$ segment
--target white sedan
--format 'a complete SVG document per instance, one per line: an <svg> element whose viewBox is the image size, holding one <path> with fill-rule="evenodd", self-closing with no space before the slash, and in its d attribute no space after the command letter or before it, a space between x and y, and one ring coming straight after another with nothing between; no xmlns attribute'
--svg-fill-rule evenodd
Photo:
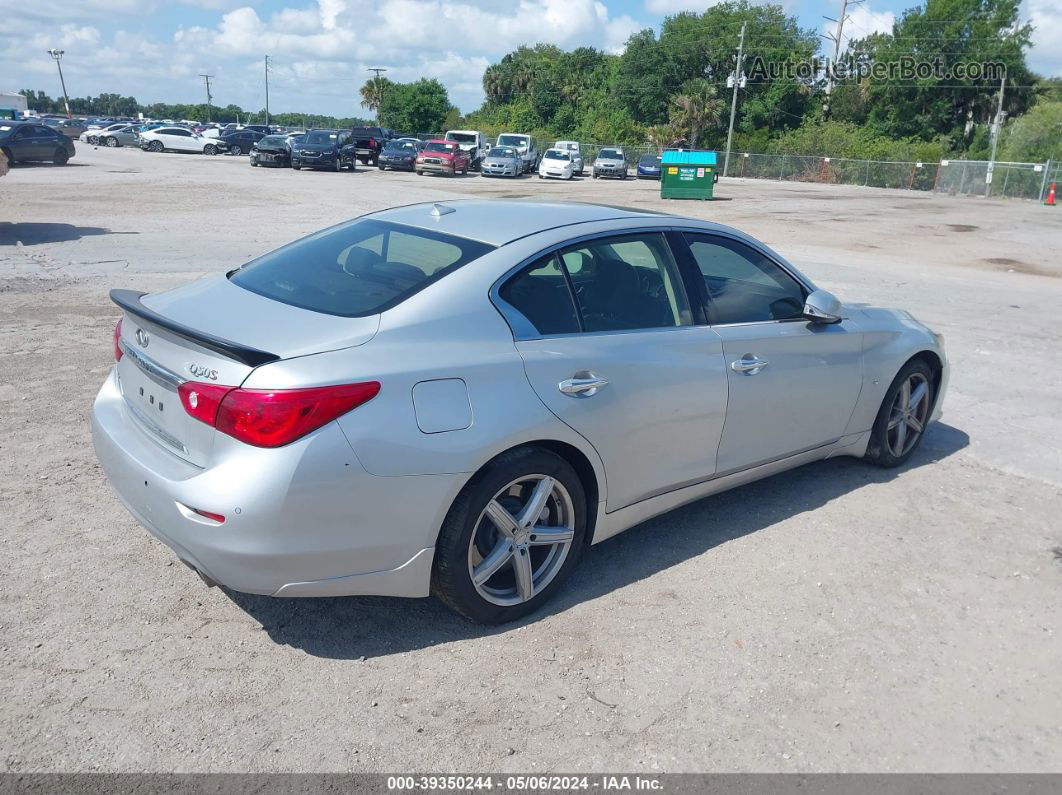
<svg viewBox="0 0 1062 795"><path fill-rule="evenodd" d="M538 172L539 178L548 178L571 179L574 171L572 160L568 152L560 149L552 148L545 152L540 163Z"/></svg>
<svg viewBox="0 0 1062 795"><path fill-rule="evenodd" d="M208 138L193 132L185 127L163 127L141 133L140 138L140 147L146 151L161 152L168 150L200 153L208 155L215 155L227 148L224 143L215 138Z"/></svg>

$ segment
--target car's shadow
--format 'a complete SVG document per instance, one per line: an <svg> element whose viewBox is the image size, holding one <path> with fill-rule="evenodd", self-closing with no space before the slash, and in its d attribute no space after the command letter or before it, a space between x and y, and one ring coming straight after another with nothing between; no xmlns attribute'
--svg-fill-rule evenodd
<svg viewBox="0 0 1062 795"><path fill-rule="evenodd" d="M107 228L95 227L83 227L65 223L23 222L18 223L0 222L0 245L15 245L20 242L25 245L75 241L87 236L140 234L137 232L116 232Z"/></svg>
<svg viewBox="0 0 1062 795"><path fill-rule="evenodd" d="M550 604L526 619L498 627L483 627L456 616L435 599L408 600L379 597L350 597L311 599L282 599L224 591L233 602L259 622L274 641L324 658L351 659L379 657L468 638L504 633L658 573L720 545L816 508L863 486L888 482L905 471L932 464L966 447L970 439L964 431L936 422L928 431L922 445L903 468L885 470L848 457L814 463L694 503L648 521L587 550L577 570Z"/></svg>

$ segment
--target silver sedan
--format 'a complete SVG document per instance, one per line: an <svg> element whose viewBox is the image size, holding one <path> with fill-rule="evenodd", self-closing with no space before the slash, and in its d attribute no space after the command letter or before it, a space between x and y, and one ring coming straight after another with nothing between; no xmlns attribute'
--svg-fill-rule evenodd
<svg viewBox="0 0 1062 795"><path fill-rule="evenodd" d="M572 576L584 548L682 504L815 460L844 454L895 467L910 458L940 408L949 373L941 338L904 311L840 303L767 247L733 228L685 218L583 204L463 200L403 207L370 214L319 232L215 277L152 296L120 289L111 294L123 313L114 333L115 365L95 400L92 426L97 456L120 498L136 518L206 580L241 591L278 596L385 595L438 598L463 615L485 623L511 620L539 608Z"/></svg>

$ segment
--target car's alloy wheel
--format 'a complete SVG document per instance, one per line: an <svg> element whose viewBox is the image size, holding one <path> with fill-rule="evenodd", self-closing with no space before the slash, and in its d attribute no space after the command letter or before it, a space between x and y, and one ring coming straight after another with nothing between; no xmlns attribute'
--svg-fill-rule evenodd
<svg viewBox="0 0 1062 795"><path fill-rule="evenodd" d="M237 156L242 155L242 148L238 145L232 145L230 149L231 154Z"/></svg>
<svg viewBox="0 0 1062 795"><path fill-rule="evenodd" d="M165 146L159 141L154 141L150 144L149 149L153 152L162 152Z"/></svg>
<svg viewBox="0 0 1062 795"><path fill-rule="evenodd" d="M583 486L569 463L550 451L524 447L501 455L485 467L462 491L448 514L437 543L432 583L433 593L452 608L475 621L494 623L512 620L532 611L548 599L577 561L585 542L586 508Z"/></svg>
<svg viewBox="0 0 1062 795"><path fill-rule="evenodd" d="M204 147L204 154L210 156L216 155L218 151L216 146L212 144L209 144Z"/></svg>
<svg viewBox="0 0 1062 795"><path fill-rule="evenodd" d="M877 464L888 467L897 466L905 462L915 450L922 439L934 405L933 374L926 362L918 358L906 365L895 378L885 396L873 429L866 457Z"/></svg>
<svg viewBox="0 0 1062 795"><path fill-rule="evenodd" d="M106 140L107 147L112 148L116 148L118 145L118 140L114 137L108 137Z"/></svg>

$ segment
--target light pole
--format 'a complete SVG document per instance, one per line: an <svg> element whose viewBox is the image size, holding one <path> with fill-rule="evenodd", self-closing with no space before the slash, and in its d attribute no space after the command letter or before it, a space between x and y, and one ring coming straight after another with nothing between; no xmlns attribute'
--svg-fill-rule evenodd
<svg viewBox="0 0 1062 795"><path fill-rule="evenodd" d="M376 101L377 99L376 117L378 125L380 120L380 106L382 103L382 87L380 81L380 74L388 69L379 67L367 68L367 71L374 72L377 92Z"/></svg>
<svg viewBox="0 0 1062 795"><path fill-rule="evenodd" d="M61 68L60 60L64 54L64 50L56 49L51 49L47 52L56 62L59 74L64 97L64 102L66 111L68 118L73 118L70 110L69 101Z"/></svg>

